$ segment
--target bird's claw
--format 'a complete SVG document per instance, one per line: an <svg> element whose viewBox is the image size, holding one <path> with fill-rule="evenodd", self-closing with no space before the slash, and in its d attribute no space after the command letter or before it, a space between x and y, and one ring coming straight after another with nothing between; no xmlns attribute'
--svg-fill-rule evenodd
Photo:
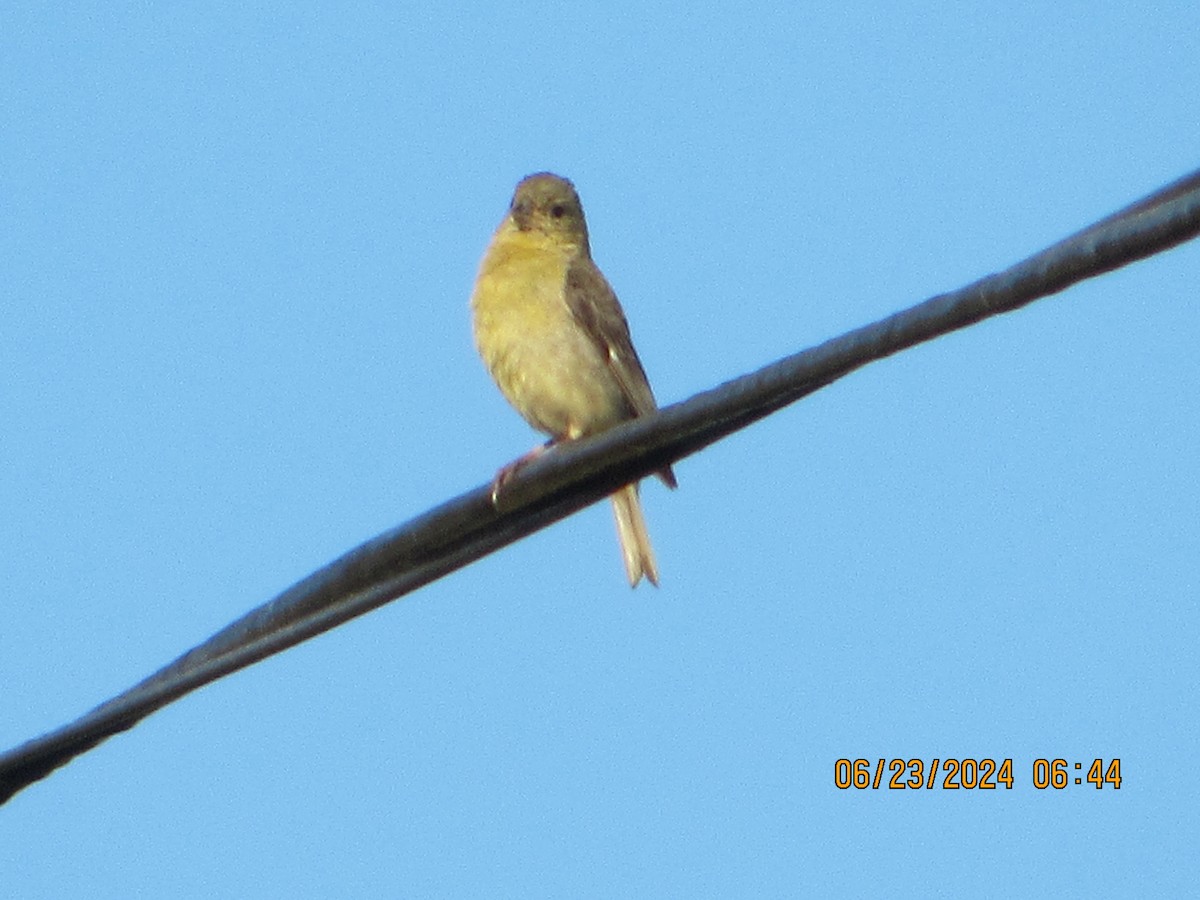
<svg viewBox="0 0 1200 900"><path fill-rule="evenodd" d="M516 475L519 470L541 455L552 445L552 441L539 446L498 470L493 480L490 497L494 508L500 508L500 495L505 485Z"/></svg>

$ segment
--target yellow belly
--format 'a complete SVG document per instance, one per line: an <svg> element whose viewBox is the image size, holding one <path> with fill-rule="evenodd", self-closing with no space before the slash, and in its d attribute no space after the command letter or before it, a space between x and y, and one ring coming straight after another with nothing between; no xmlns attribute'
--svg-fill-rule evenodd
<svg viewBox="0 0 1200 900"><path fill-rule="evenodd" d="M475 343L489 371L509 402L536 428L556 438L572 438L606 429L631 415L618 384L597 344L585 333L568 308L564 296L569 256L549 250L518 234L505 241L497 236L484 259L472 297Z"/></svg>

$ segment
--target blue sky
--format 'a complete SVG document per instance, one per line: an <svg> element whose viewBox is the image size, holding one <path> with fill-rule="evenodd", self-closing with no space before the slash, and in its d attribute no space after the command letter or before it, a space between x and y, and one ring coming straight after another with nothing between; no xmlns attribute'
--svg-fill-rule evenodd
<svg viewBox="0 0 1200 900"><path fill-rule="evenodd" d="M1014 262L1197 166L1198 10L1180 1L1145 11L1126 4L1012 4L994 10L914 4L567 5L213 4L201 7L9 4L0 31L0 259L0 594L0 745L6 748L63 723L126 687L348 548L471 487L538 441L491 384L471 345L466 302L480 255L520 176L548 168L575 180L588 212L594 255L621 297L658 399L666 404ZM661 590L625 586L608 509L600 505L375 613L190 696L19 795L0 811L0 881L13 896L780 896L1177 894L1195 883L1198 791L1187 765L1194 754L1200 485L1196 476L1200 247L1190 245L870 367L677 466L678 492L649 483L642 494L664 581ZM1012 791L842 791L833 784L836 759L1012 758ZM1035 790L1034 759L1122 759L1122 789Z"/></svg>

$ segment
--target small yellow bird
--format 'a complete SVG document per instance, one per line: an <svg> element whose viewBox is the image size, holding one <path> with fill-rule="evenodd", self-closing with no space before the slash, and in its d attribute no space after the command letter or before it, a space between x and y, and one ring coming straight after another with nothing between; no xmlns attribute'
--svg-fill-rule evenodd
<svg viewBox="0 0 1200 900"><path fill-rule="evenodd" d="M483 257L471 299L475 344L494 380L513 407L535 428L549 435L554 442L595 434L631 418L655 412L656 403L615 293L591 258L586 223L579 197L571 181L549 173L531 174L517 185L508 213L498 227ZM635 482L611 496L627 576L634 587L643 576L657 586L658 573ZM656 474L671 488L677 484L669 466ZM498 474L494 497L511 467Z"/></svg>

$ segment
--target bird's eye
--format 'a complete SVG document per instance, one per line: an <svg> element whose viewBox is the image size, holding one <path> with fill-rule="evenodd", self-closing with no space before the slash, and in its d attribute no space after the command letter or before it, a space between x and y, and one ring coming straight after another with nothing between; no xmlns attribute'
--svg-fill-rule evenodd
<svg viewBox="0 0 1200 900"><path fill-rule="evenodd" d="M565 214L565 207L561 205L553 205L550 211L552 217L557 219L562 218Z"/></svg>

